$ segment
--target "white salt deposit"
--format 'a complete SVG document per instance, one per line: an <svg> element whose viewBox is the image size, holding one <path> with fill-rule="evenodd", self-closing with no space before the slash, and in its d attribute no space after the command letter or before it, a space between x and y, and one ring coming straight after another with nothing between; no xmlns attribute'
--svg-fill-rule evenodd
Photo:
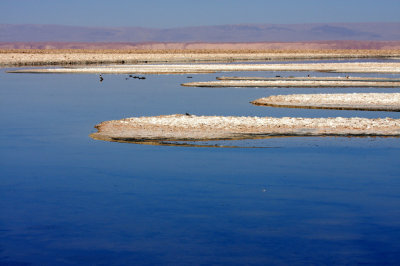
<svg viewBox="0 0 400 266"><path fill-rule="evenodd" d="M263 136L285 135L290 136L294 135L299 136L322 136L327 135L346 136L350 135L379 136L400 136L400 119L385 118L381 119L351 118L293 118L287 117L283 118L261 117L237 117L181 115L165 115L167 116L147 117L136 117L103 122L96 126L98 132L91 135L94 139L112 140L116 141L121 140L199 140L252 138Z"/></svg>
<svg viewBox="0 0 400 266"><path fill-rule="evenodd" d="M400 82L370 81L359 81L337 80L270 80L266 81L262 80L220 80L216 81L200 82L195 82L185 83L181 86L200 87L400 87Z"/></svg>
<svg viewBox="0 0 400 266"><path fill-rule="evenodd" d="M266 81L281 80L304 81L308 80L309 81L369 81L392 82L400 82L400 78L393 78L371 77L358 77L338 75L339 76L326 76L322 77L308 76L307 77L303 76L287 76L265 77L247 77L227 76L217 77L217 80L234 80L255 81Z"/></svg>
<svg viewBox="0 0 400 266"><path fill-rule="evenodd" d="M258 105L262 105L288 107L299 107L341 109L371 110L392 111L400 111L400 93L347 93L345 94L305 94L283 95L270 96L265 98L261 98L254 101L251 103Z"/></svg>
<svg viewBox="0 0 400 266"><path fill-rule="evenodd" d="M120 65L93 67L81 67L59 68L35 69L26 69L10 71L16 73L101 73L105 74L120 73L162 74L181 73L196 73L219 72L242 71L315 71L338 72L380 73L400 73L400 63L389 62L385 63L361 62L359 63L320 63L298 64L293 64L289 63L285 64L168 64Z"/></svg>

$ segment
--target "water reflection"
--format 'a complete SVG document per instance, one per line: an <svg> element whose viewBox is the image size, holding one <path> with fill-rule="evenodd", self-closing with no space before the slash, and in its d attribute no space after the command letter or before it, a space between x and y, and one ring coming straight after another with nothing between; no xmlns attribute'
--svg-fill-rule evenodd
<svg viewBox="0 0 400 266"><path fill-rule="evenodd" d="M239 138L203 140L191 140L145 139L123 138L108 138L100 137L96 134L91 134L90 137L96 140L124 143L147 145L164 146L189 147L198 148L245 148L249 149L256 148L279 148L299 146L344 146L363 147L370 146L374 143L380 147L391 147L400 145L399 140L400 136L372 136L358 135L336 136L296 136L284 135L280 136L262 135L251 135L243 136Z"/></svg>

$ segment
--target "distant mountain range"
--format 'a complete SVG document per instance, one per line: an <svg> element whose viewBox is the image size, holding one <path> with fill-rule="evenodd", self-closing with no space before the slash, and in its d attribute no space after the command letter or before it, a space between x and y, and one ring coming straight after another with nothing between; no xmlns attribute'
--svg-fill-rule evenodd
<svg viewBox="0 0 400 266"><path fill-rule="evenodd" d="M400 50L400 41L345 41L320 41L298 42L212 42L0 42L0 50L25 49L37 49L44 50L61 49L74 50L78 49L101 50L189 50L293 50L338 50L351 49L394 50Z"/></svg>
<svg viewBox="0 0 400 266"><path fill-rule="evenodd" d="M133 42L137 43L148 42L236 42L298 42L344 40L363 41L400 41L400 22L398 23L336 23L302 24L248 24L213 26L188 27L164 29L159 29L135 27L86 27L55 25L20 25L0 24L0 42L102 42L106 43L113 42Z"/></svg>

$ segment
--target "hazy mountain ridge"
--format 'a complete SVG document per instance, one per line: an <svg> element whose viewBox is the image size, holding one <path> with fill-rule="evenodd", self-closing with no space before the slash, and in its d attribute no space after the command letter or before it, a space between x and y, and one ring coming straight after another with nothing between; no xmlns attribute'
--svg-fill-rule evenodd
<svg viewBox="0 0 400 266"><path fill-rule="evenodd" d="M55 25L29 25L31 24L20 25L0 24L0 42L296 42L342 40L371 41L400 41L400 23L316 23L314 24L249 24L191 27L187 27L166 29L158 29L138 27L86 27Z"/></svg>
<svg viewBox="0 0 400 266"><path fill-rule="evenodd" d="M344 50L348 49L371 50L400 50L400 41L315 41L309 42L242 42L238 43L232 42L170 42L0 42L0 48L2 51L16 49L61 49L74 50L78 49L101 50Z"/></svg>

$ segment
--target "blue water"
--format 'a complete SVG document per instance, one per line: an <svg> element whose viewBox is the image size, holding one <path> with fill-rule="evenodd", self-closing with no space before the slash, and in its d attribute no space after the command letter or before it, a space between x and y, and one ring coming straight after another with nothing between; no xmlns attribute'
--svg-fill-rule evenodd
<svg viewBox="0 0 400 266"><path fill-rule="evenodd" d="M146 80L124 80L128 75L105 75L101 84L97 75L75 74L6 74L3 69L0 74L0 265L217 265L242 265L377 264L397 265L400 256L400 138L281 138L243 141L245 147L260 146L264 148L209 148L173 146L157 146L97 141L89 137L98 122L134 116L145 116L188 112L195 115L286 116L321 117L385 117L400 118L400 113L274 108L249 105L252 100L274 94L333 92L398 92L399 88L389 89L352 88L330 89L204 88L180 87L182 82L213 80L218 76L264 76L309 74L296 72L223 73L195 75L189 80L186 75L146 75ZM326 73L311 73L315 75L330 75Z"/></svg>

